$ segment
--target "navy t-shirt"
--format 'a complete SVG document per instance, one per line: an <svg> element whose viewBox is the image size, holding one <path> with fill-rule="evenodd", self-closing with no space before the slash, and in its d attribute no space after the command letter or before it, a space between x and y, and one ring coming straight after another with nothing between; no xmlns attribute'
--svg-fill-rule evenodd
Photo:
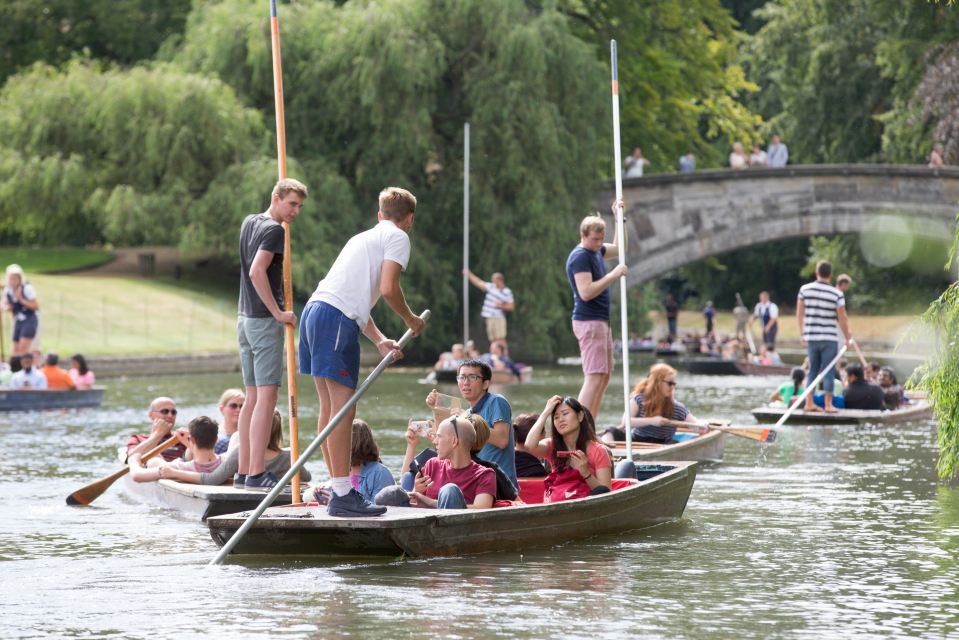
<svg viewBox="0 0 959 640"><path fill-rule="evenodd" d="M572 319L582 321L597 320L610 321L610 293L607 287L601 294L588 301L583 301L580 296L575 283L575 273L590 272L594 282L606 276L607 272L603 256L607 253L605 245L598 251L590 251L579 245L571 251L566 264L566 269L568 280L573 292L573 299L574 305Z"/></svg>

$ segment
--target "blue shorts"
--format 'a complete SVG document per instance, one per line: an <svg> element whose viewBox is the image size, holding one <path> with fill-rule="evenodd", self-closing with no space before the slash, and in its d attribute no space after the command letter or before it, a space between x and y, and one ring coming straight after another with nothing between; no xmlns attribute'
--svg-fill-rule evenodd
<svg viewBox="0 0 959 640"><path fill-rule="evenodd" d="M300 319L299 352L299 372L316 377L326 378L353 389L357 386L360 360L359 327L355 321L349 318L336 308L324 302L315 301L309 303L304 310Z"/></svg>
<svg viewBox="0 0 959 640"><path fill-rule="evenodd" d="M35 313L20 320L16 320L14 324L12 340L15 342L21 339L35 339L38 329L38 317Z"/></svg>

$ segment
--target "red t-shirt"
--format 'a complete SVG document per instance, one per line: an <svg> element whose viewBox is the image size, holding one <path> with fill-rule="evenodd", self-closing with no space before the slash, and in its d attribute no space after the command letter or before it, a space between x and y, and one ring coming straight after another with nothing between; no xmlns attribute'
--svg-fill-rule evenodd
<svg viewBox="0 0 959 640"><path fill-rule="evenodd" d="M598 469L612 467L609 451L604 445L594 441L588 442L587 459L589 472L595 476ZM553 444L551 439L547 444L547 452L546 459L551 461L553 452Z"/></svg>
<svg viewBox="0 0 959 640"><path fill-rule="evenodd" d="M440 489L446 484L452 483L457 485L463 493L467 504L472 504L478 494L486 494L495 497L496 493L496 476L493 470L471 461L469 465L461 469L453 469L449 460L442 460L438 458L429 459L423 468L422 474L431 477L432 483L425 492L426 497L437 500Z"/></svg>

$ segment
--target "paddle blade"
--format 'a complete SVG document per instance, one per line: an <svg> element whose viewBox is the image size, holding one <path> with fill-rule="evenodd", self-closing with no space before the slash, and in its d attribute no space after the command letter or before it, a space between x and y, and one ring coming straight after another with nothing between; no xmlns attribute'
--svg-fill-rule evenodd
<svg viewBox="0 0 959 640"><path fill-rule="evenodd" d="M66 503L71 506L88 505L94 500L104 493L115 481L129 473L129 468L125 467L110 475L99 480L78 490L66 498Z"/></svg>
<svg viewBox="0 0 959 640"><path fill-rule="evenodd" d="M768 428L732 427L714 427L721 431L745 438L768 443L774 442L776 437L776 431Z"/></svg>

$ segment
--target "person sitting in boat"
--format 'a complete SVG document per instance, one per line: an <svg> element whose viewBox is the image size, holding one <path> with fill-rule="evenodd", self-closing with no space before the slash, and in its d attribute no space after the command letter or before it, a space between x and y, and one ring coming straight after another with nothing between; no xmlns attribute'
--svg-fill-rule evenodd
<svg viewBox="0 0 959 640"><path fill-rule="evenodd" d="M545 477L548 473L543 461L528 451L524 445L529 432L539 416L534 413L525 413L516 418L513 425L515 443L515 459L518 478L529 477Z"/></svg>
<svg viewBox="0 0 959 640"><path fill-rule="evenodd" d="M152 422L151 432L147 434L134 434L127 440L127 456L145 453L171 437L175 424L178 411L175 403L170 397L158 397L151 402L147 415ZM187 454L185 439L181 439L178 443L162 452L161 455L165 460L170 461L182 458Z"/></svg>
<svg viewBox="0 0 959 640"><path fill-rule="evenodd" d="M479 464L472 459L470 452L476 440L476 431L472 423L463 417L454 415L444 420L438 425L434 440L437 456L427 461L422 470L415 476L413 489L409 494L400 487L387 487L376 496L375 504L389 506L409 506L444 509L485 509L493 506L496 489L496 475L494 471Z"/></svg>
<svg viewBox="0 0 959 640"><path fill-rule="evenodd" d="M869 410L881 410L885 408L883 391L880 386L867 380L863 368L857 365L850 365L846 371L848 385L845 391L844 404L846 409Z"/></svg>
<svg viewBox="0 0 959 640"><path fill-rule="evenodd" d="M434 367L435 370L449 370L456 369L465 359L465 348L463 344L457 343L452 345L451 351L441 353Z"/></svg>
<svg viewBox="0 0 959 640"><path fill-rule="evenodd" d="M237 388L229 388L222 393L218 403L218 409L222 417L219 435L214 449L217 454L227 453L231 445L235 448L238 447L239 441L238 430L239 416L245 401L245 395L243 391Z"/></svg>
<svg viewBox="0 0 959 640"><path fill-rule="evenodd" d="M78 353L73 355L71 359L71 368L69 371L69 375L74 384L75 388L82 390L92 388L96 381L94 373L89 367L84 356Z"/></svg>
<svg viewBox="0 0 959 640"><path fill-rule="evenodd" d="M163 461L158 458L149 459L144 465L139 452L128 455L128 461L131 478L136 482L149 482L167 478L176 479L174 472L210 473L221 465L221 458L214 451L218 430L218 424L209 417L199 416L190 421L186 430L181 429L177 431L177 435L182 437L192 455L190 460Z"/></svg>
<svg viewBox="0 0 959 640"><path fill-rule="evenodd" d="M884 394L884 402L886 409L891 410L898 409L901 405L905 404L905 396L903 387L898 382L892 367L885 366L880 369L878 383Z"/></svg>
<svg viewBox="0 0 959 640"><path fill-rule="evenodd" d="M651 367L647 376L634 387L630 405L630 424L633 442L667 443L671 442L676 431L676 426L670 425L670 421L681 422L697 422L696 418L691 414L684 404L674 399L677 372L673 367L660 362ZM608 427L601 436L606 442L625 441L625 429L622 424L620 427Z"/></svg>
<svg viewBox="0 0 959 640"><path fill-rule="evenodd" d="M611 486L612 466L609 451L597 437L592 414L576 398L555 396L550 398L542 412L527 434L525 446L529 453L547 459L552 469L545 482L548 495L544 496L544 501L551 502L608 492ZM545 425L548 419L552 420L552 437L543 438Z"/></svg>
<svg viewBox="0 0 959 640"><path fill-rule="evenodd" d="M10 386L16 389L47 389L48 384L46 378L39 370L34 367L34 358L32 353L28 352L20 355L20 363L21 369L12 375L11 379Z"/></svg>
<svg viewBox="0 0 959 640"><path fill-rule="evenodd" d="M781 402L788 407L794 397L797 397L802 391L807 373L800 367L794 367L791 372L791 380L780 385L770 398L770 402Z"/></svg>
<svg viewBox="0 0 959 640"><path fill-rule="evenodd" d="M477 414L484 419L492 431L489 441L478 454L479 458L496 463L506 474L514 484L518 485L515 468L515 444L512 427L512 411L509 403L504 396L489 392L493 370L483 361L475 359L468 359L459 366L457 382L462 397L470 406L469 412ZM427 396L426 404L433 411L436 423L447 415L437 415L437 390L433 389Z"/></svg>
<svg viewBox="0 0 959 640"><path fill-rule="evenodd" d="M67 370L64 369L59 366L59 357L57 353L49 352L46 357L46 364L40 371L47 380L47 388L65 390L74 389L75 385Z"/></svg>
<svg viewBox="0 0 959 640"><path fill-rule="evenodd" d="M9 387L14 372L13 372L11 364L6 362L0 362L0 387ZM14 358L17 358L18 367L19 369L19 358L15 355Z"/></svg>
<svg viewBox="0 0 959 640"><path fill-rule="evenodd" d="M879 383L879 379L881 368L878 362L870 362L865 370L866 379L877 384Z"/></svg>
<svg viewBox="0 0 959 640"><path fill-rule="evenodd" d="M839 409L845 408L844 395L844 386L840 378L834 378L833 382L832 407ZM825 394L821 391L816 391L813 395L813 403L820 408L825 408ZM821 381L819 389L823 389L823 384Z"/></svg>
<svg viewBox="0 0 959 640"><path fill-rule="evenodd" d="M172 467L166 467L163 473L163 477L187 483L217 486L225 484L232 486L233 477L239 467L239 448L235 447L219 458L222 460L219 466L208 472L185 470ZM291 458L289 449L283 449L283 440L282 417L278 410L274 410L269 439L264 457L265 469L272 473L278 478L282 477L291 467ZM311 473L304 467L300 473L301 480L307 482L311 480Z"/></svg>
<svg viewBox="0 0 959 640"><path fill-rule="evenodd" d="M521 377L521 372L519 367L508 355L508 348L502 341L497 341L490 344L490 353L484 355L481 359L489 364L493 370L509 370L518 381Z"/></svg>

